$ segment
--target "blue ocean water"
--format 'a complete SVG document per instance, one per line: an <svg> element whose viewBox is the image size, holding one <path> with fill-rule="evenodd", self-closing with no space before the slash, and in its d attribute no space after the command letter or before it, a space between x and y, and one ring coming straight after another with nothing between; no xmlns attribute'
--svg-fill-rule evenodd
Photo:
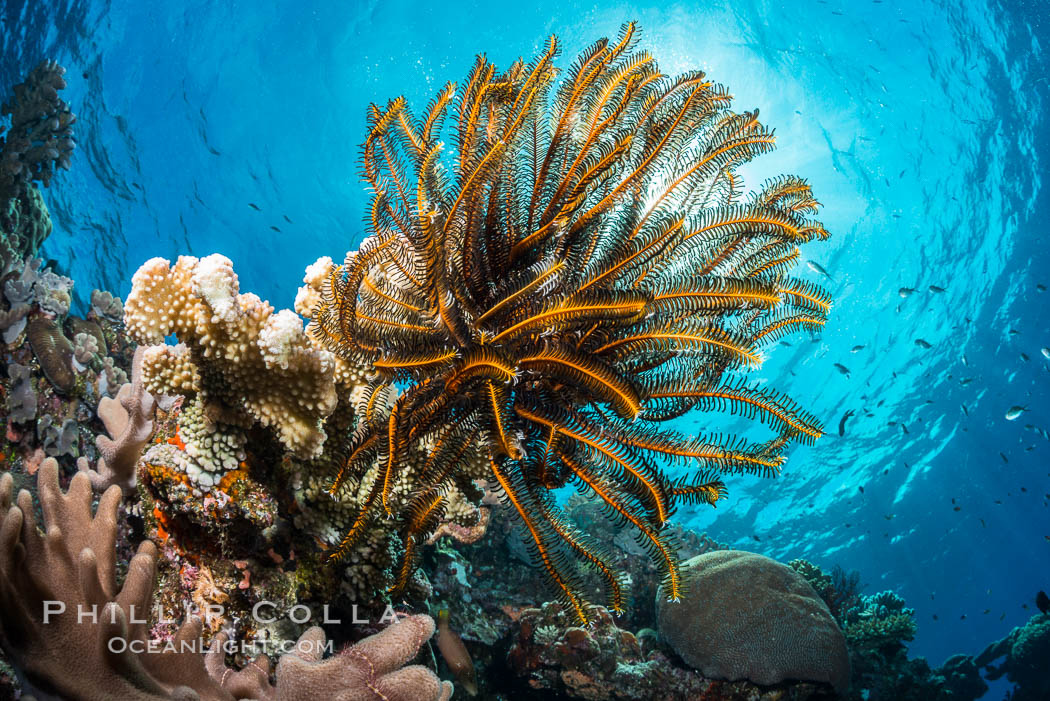
<svg viewBox="0 0 1050 701"><path fill-rule="evenodd" d="M760 373L824 420L829 434L811 448L795 448L783 474L775 480L730 478L730 499L715 510L683 509L677 517L723 541L785 560L797 557L861 571L868 593L892 587L917 610L920 631L910 650L938 663L954 652L974 653L1029 618L1035 591L1050 586L1050 442L1038 430L1050 425L1050 305L1050 258L1045 241L1050 203L1042 182L1050 152L1048 25L1045 2L801 0L797 2L588 3L565 0L532 3L298 2L107 3L100 0L3 0L0 4L0 86L13 84L42 58L55 58L69 68L66 98L79 116L74 166L45 193L56 223L44 253L75 279L81 300L96 286L127 294L134 269L147 257L220 252L233 259L243 287L282 307L290 307L304 267L323 254L338 258L361 239L367 195L357 177L366 105L404 94L410 104L424 104L448 80L460 79L480 50L501 65L536 53L547 34L559 34L567 57L634 18L665 73L700 67L733 90L736 109L760 108L762 121L777 129L779 149L747 166L749 183L786 171L806 176L825 207L820 216L834 238L802 253L821 268L802 266L802 275L829 286L837 299L826 330L819 338L794 337L773 352ZM1013 422L1004 417L1013 404L1028 410Z"/></svg>

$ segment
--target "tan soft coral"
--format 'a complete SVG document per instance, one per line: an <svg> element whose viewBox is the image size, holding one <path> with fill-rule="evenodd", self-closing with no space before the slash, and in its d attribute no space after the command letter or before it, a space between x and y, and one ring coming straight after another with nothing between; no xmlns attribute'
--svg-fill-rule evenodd
<svg viewBox="0 0 1050 701"><path fill-rule="evenodd" d="M304 333L302 321L289 309L274 313L273 307L253 294L239 292L239 281L229 258L216 254L202 258L181 256L173 267L166 259L156 258L146 261L132 279L132 289L125 304L125 321L129 334L139 343L153 345L144 368L146 387L186 394L198 386L206 404L226 421L247 427L256 422L273 429L283 446L300 457L318 456L326 436L320 425L336 406L335 363L330 353L316 347ZM180 351L161 345L169 334L177 337L190 350Z"/></svg>

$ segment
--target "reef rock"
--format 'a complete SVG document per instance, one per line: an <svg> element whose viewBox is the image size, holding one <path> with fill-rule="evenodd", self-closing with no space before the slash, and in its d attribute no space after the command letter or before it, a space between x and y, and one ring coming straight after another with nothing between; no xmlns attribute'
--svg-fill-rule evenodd
<svg viewBox="0 0 1050 701"><path fill-rule="evenodd" d="M764 556L741 551L729 550L704 554L683 563L681 570L686 595L678 602L657 601L659 632L683 659L708 677L730 680L746 679L761 685L771 685L790 679L829 683L841 692L849 686L850 666L845 639L826 606L803 577L789 567Z"/></svg>

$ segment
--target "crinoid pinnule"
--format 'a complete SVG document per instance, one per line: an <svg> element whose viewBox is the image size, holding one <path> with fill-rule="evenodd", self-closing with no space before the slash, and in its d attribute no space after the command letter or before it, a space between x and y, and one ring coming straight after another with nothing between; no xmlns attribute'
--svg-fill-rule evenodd
<svg viewBox="0 0 1050 701"><path fill-rule="evenodd" d="M681 502L714 503L726 493L719 472L778 473L787 441L811 442L823 433L818 421L781 394L744 379L743 372L761 363L761 348L792 331L821 327L831 304L828 293L786 275L799 256L799 245L828 234L810 215L818 206L805 180L780 176L747 195L736 167L773 148L774 138L753 112L733 113L728 92L696 71L672 78L661 74L649 53L636 50L637 30L629 23L613 43L603 38L581 53L556 84L556 38L531 63L517 62L501 73L481 55L462 85L447 84L418 118L401 98L370 110L362 157L362 172L374 192L368 222L370 236L330 275L311 331L335 353L371 361L377 377L369 393L389 395L389 401L367 401L333 488L368 495L337 556L351 548L368 523L384 511L398 519L410 558L420 537L437 522L446 485L463 483L462 454L478 445L488 453L490 472L521 519L536 555L565 601L585 620L588 613L572 558L584 561L604 581L611 609L623 607L623 585L598 546L567 522L549 491L570 483L604 503L609 517L632 528L663 570L666 596L680 596L677 559L661 527ZM725 435L686 436L659 425L694 409L741 414L766 424L775 434L760 445ZM699 467L691 478L671 480L660 467L688 463ZM411 461L412 491L402 499L391 492ZM403 586L412 567L407 558L397 586ZM449 134L454 148L445 152L439 134Z"/></svg>

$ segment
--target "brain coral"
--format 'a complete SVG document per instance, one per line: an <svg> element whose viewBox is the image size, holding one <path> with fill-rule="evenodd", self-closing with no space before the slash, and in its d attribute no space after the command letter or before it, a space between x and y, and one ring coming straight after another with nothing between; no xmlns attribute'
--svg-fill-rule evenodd
<svg viewBox="0 0 1050 701"><path fill-rule="evenodd" d="M682 574L687 593L679 603L657 600L660 632L684 660L707 676L731 681L746 679L761 685L769 685L792 679L830 683L840 692L849 686L850 665L844 637L824 604L803 577L787 566L761 555L733 550L705 553L683 563Z"/></svg>
<svg viewBox="0 0 1050 701"><path fill-rule="evenodd" d="M301 457L316 457L326 436L320 423L335 408L337 399L333 382L334 364L331 354L313 346L304 333L302 321L288 309L273 314L273 307L252 293L239 294L239 281L228 258L216 254L200 259L182 255L173 267L161 257L149 260L133 275L132 288L125 305L125 322L130 336L139 343L158 346L147 352L143 369L146 386L155 393L187 394L198 391L209 412L221 417L224 423L247 427L257 422L274 430L282 445ZM162 346L165 337L174 334L186 348Z"/></svg>

